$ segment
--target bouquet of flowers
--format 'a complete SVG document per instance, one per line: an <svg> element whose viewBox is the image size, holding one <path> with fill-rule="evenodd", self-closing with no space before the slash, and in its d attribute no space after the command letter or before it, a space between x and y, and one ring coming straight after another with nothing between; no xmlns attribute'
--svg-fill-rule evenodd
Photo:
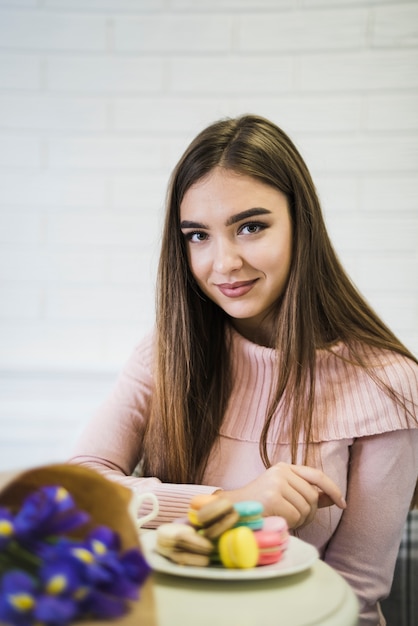
<svg viewBox="0 0 418 626"><path fill-rule="evenodd" d="M145 582L150 570L141 552L136 531L129 513L130 490L110 482L91 470L71 465L54 465L31 470L10 484L0 495L0 623L19 626L44 625L63 626L84 617L105 619L119 617L129 610L129 601L138 599L140 586Z"/></svg>

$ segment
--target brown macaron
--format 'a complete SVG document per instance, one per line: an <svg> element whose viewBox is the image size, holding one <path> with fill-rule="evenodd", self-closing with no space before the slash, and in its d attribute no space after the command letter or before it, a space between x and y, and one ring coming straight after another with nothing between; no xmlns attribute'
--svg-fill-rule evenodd
<svg viewBox="0 0 418 626"><path fill-rule="evenodd" d="M239 518L239 515L230 501L225 498L219 497L205 505L197 511L196 516L200 526L202 527L202 532L204 536L211 540L216 540L221 534L235 525Z"/></svg>
<svg viewBox="0 0 418 626"><path fill-rule="evenodd" d="M198 511L203 507L210 502L218 500L219 496L216 494L197 494L191 499L187 516L188 518L188 522L193 526L198 528L202 526L201 525L198 520L197 515Z"/></svg>
<svg viewBox="0 0 418 626"><path fill-rule="evenodd" d="M198 566L203 567L209 565L210 559L210 555L214 549L213 543L207 538L201 535L192 527L185 524L175 523L168 523L160 526L157 530L156 552L180 565Z"/></svg>

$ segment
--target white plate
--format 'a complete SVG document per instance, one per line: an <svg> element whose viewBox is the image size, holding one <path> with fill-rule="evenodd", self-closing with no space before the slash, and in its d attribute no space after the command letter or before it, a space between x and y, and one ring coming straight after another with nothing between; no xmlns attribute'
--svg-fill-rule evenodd
<svg viewBox="0 0 418 626"><path fill-rule="evenodd" d="M291 537L287 549L282 558L278 563L247 569L229 569L216 565L205 567L181 566L155 552L156 532L147 532L140 535L140 539L145 558L153 570L160 572L177 576L208 579L233 580L252 580L286 576L303 571L311 567L319 557L317 549L313 546L295 537Z"/></svg>

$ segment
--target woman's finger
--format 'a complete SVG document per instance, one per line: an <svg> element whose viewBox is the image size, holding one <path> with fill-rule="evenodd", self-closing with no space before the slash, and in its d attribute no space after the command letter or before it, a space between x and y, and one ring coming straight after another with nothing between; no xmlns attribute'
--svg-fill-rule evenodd
<svg viewBox="0 0 418 626"><path fill-rule="evenodd" d="M280 463L274 468L280 473L280 497L282 501L282 507L286 507L286 512L283 516L290 522L291 527L300 527L310 522L313 518L317 509L319 491L316 486L311 485L307 480L295 473L290 465Z"/></svg>
<svg viewBox="0 0 418 626"><path fill-rule="evenodd" d="M299 476L310 483L311 485L315 485L324 495L320 497L322 506L328 506L326 496L328 496L330 503L335 504L342 509L346 508L346 502L340 489L332 479L319 469L307 466L297 465L292 465L292 470Z"/></svg>

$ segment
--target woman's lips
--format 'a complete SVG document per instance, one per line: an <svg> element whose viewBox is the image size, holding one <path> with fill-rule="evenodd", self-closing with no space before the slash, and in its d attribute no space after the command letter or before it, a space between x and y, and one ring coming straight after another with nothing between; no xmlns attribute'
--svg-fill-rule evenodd
<svg viewBox="0 0 418 626"><path fill-rule="evenodd" d="M216 284L217 287L224 296L231 298L235 298L240 297L248 293L252 288L258 279L247 281L239 281L232 283L228 283Z"/></svg>

